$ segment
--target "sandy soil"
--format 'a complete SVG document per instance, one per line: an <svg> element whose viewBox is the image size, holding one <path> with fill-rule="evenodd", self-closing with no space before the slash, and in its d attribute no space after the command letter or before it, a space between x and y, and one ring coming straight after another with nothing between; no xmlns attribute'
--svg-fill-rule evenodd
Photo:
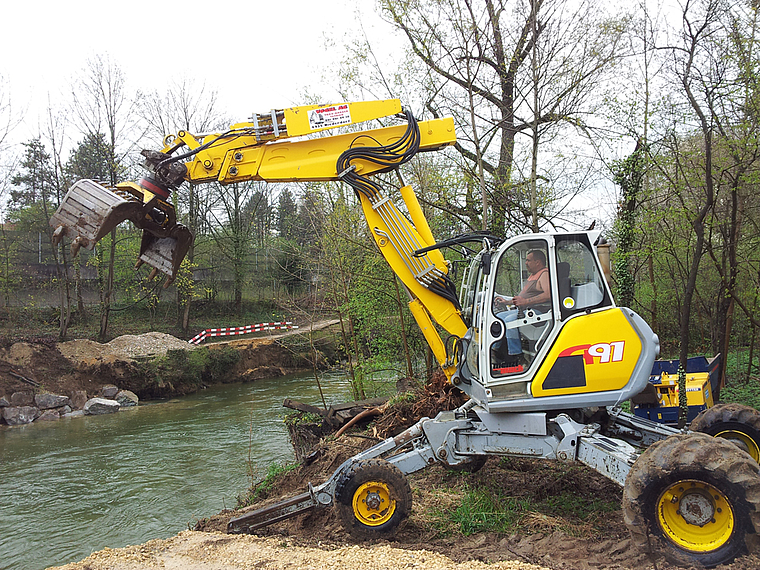
<svg viewBox="0 0 760 570"><path fill-rule="evenodd" d="M96 552L80 562L59 567L58 570L147 570L151 569L181 570L324 569L383 570L409 569L442 570L486 569L499 570L541 570L541 567L516 561L500 562L492 565L474 561L458 563L443 555L425 550L405 550L382 544L366 547L354 545L330 545L322 548L313 546L300 546L284 538L248 536L232 536L215 533L186 531L167 540L154 540L143 545Z"/></svg>

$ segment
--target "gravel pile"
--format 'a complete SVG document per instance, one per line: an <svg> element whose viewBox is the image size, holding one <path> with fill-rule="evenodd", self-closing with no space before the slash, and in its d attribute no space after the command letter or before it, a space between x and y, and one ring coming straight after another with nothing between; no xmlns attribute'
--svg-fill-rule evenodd
<svg viewBox="0 0 760 570"><path fill-rule="evenodd" d="M140 335L124 335L116 338L106 344L102 344L88 340L74 340L59 344L59 350L67 359L77 361L111 357L121 359L131 359L150 356L164 356L168 350L182 349L187 350L194 350L196 346L168 334L156 332L150 332Z"/></svg>
<svg viewBox="0 0 760 570"><path fill-rule="evenodd" d="M92 554L83 561L62 566L56 570L156 570L160 569L187 570L288 570L292 569L355 570L545 570L541 567L517 561L504 561L488 564L476 560L458 563L443 555L423 550L404 550L385 545L366 546L350 545L324 548L295 546L289 543L287 539L244 535L228 535L186 531L168 540L153 540L143 545L114 549L106 549Z"/></svg>
<svg viewBox="0 0 760 570"><path fill-rule="evenodd" d="M131 358L143 356L165 355L168 350L192 350L197 346L168 334L156 332L150 332L140 335L125 335L115 338L106 344L115 351L123 353L127 355Z"/></svg>

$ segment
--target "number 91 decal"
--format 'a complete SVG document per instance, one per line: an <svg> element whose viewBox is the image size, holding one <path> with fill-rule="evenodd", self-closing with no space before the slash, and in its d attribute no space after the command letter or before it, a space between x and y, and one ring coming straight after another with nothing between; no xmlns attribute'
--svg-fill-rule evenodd
<svg viewBox="0 0 760 570"><path fill-rule="evenodd" d="M601 364L622 361L624 356L625 341L615 341L617 342L579 345L565 349L557 356L561 357L570 356L582 351L585 364L590 365L595 363L595 358L599 359L597 362Z"/></svg>

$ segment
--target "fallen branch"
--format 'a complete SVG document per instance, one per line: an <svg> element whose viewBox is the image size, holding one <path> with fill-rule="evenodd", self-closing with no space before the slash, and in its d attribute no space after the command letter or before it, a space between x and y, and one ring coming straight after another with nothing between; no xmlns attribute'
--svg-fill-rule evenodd
<svg viewBox="0 0 760 570"><path fill-rule="evenodd" d="M8 373L15 378L32 386L36 387L40 387L42 385L41 384L35 381L25 377L23 375L16 373L12 370L8 372Z"/></svg>
<svg viewBox="0 0 760 570"><path fill-rule="evenodd" d="M377 416L382 414L384 410L385 406L380 408L376 407L365 410L355 416L345 424L336 432L335 436L338 437L344 433L348 429L355 424L365 418Z"/></svg>

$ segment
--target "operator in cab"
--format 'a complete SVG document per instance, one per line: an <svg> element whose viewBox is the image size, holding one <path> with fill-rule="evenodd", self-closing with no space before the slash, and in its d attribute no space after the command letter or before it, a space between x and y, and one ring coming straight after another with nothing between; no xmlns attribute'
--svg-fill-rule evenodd
<svg viewBox="0 0 760 570"><path fill-rule="evenodd" d="M550 282L545 252L535 249L528 252L525 259L525 264L529 274L525 285L518 295L511 298L495 295L494 300L494 307L496 314L505 324L517 320L520 311L531 308L539 312L544 312L550 308L551 300ZM506 342L509 356L517 357L523 353L518 328L508 328L505 333ZM505 310L508 305L512 305L515 307Z"/></svg>

